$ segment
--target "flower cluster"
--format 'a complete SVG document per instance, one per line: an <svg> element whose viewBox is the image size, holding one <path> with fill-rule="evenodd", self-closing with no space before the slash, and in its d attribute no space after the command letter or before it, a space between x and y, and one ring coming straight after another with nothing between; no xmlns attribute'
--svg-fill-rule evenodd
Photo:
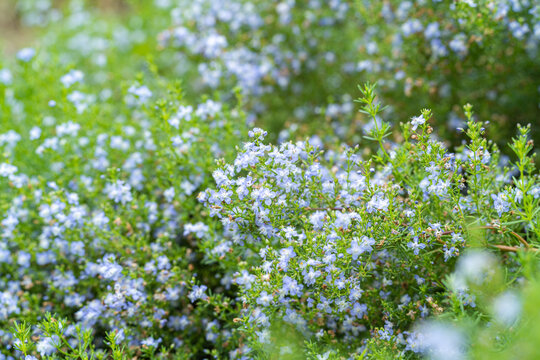
<svg viewBox="0 0 540 360"><path fill-rule="evenodd" d="M453 260L469 243L473 231L469 219L476 218L474 228L491 229L516 219L510 212L511 206L526 212L522 197L508 195L520 192L537 208L538 176L521 178L528 184L524 190L519 183L511 185L510 173L498 165L497 150L489 146L481 136L481 124L470 120L468 126L469 144L452 153L441 143L430 138L429 111L425 111L403 127L412 139L370 158L363 158L355 147L325 152L309 142L286 143L276 146L264 144L265 131L257 128L250 132L251 139L232 163L222 163L213 175L218 187L199 194L199 198L221 222L233 245L231 254L244 260L238 263L235 281L240 287L244 303L244 326L257 336L254 342L272 343L270 327L276 321L285 322L306 337L328 342L336 341L349 354L362 352L366 343L375 339L400 346L407 351L413 351L406 331L414 320L442 312L446 300L440 280L452 269ZM540 224L536 220L528 225L537 232ZM475 306L464 295L462 305ZM527 129L516 143L521 145L526 138ZM210 246L210 252L223 244L219 242ZM503 249L506 245L492 244Z"/></svg>
<svg viewBox="0 0 540 360"><path fill-rule="evenodd" d="M57 338L60 334L70 346L76 346L79 331L89 331L97 343L105 339L105 332L114 332L117 342L136 350L173 346L183 353L198 356L208 349L222 349L223 355L229 350L221 345L227 342L235 348L231 324L235 306L235 298L229 298L232 275L211 265L199 265L202 260L195 238L208 234L209 226L205 224L195 194L210 184L213 158L232 156L234 140L243 134L245 119L240 110L230 108L218 100L204 99L197 103L187 103L180 94L159 86L154 75L148 74L147 81L126 78L127 86L103 89L85 83L93 74L41 62L39 54L29 64L14 64L9 71L17 81L0 87L0 117L16 119L1 130L0 186L2 193L0 224L0 328L7 330L17 321L40 322L46 312L68 320L61 333L51 337L41 328L32 328L30 332L39 337L34 350L43 357L62 351ZM72 98L77 91L90 100L82 110ZM0 339L6 356L14 339L3 333ZM28 93L28 84L42 84L41 90L36 96ZM110 97L99 96L95 90L117 94ZM50 83L50 76L56 76L56 82ZM155 94L161 94L161 101L156 101Z"/></svg>
<svg viewBox="0 0 540 360"><path fill-rule="evenodd" d="M455 129L464 125L465 121L455 109L467 101L478 103L477 112L485 118L494 116L500 119L494 126L502 133L510 133L517 122L532 122L538 115L538 81L528 75L539 69L538 52L540 41L540 9L533 1L484 0L480 1L401 1L357 2L346 0L322 1L230 1L198 0L170 2L170 27L159 35L164 47L181 50L177 60L185 73L193 67L194 83L225 90L237 84L248 97L251 116L264 122L269 129L281 129L285 122L309 122L314 114L323 114L330 122L321 128L319 122L314 130L325 134L331 129L350 141L351 127L358 128L366 119L354 117L351 95L355 84L347 80L354 76L359 81L378 79L382 96L400 119L428 103L434 105L433 110L440 115L438 122L441 135L455 139ZM270 94L280 94L281 102ZM291 131L288 127L281 136ZM524 96L532 101L523 101Z"/></svg>
<svg viewBox="0 0 540 360"><path fill-rule="evenodd" d="M208 0L88 1L7 0L7 14L37 41L11 44L16 50L0 56L0 345L0 359L176 359L393 359L498 357L539 358L529 344L537 344L538 252L540 233L540 180L533 151L537 128L513 125L538 119L538 73L539 6L528 0L397 1L307 0ZM359 107L353 100L357 83L376 77L381 100L370 83L360 87ZM4 27L4 2L0 6L0 26ZM248 132L246 122L257 126Z"/></svg>

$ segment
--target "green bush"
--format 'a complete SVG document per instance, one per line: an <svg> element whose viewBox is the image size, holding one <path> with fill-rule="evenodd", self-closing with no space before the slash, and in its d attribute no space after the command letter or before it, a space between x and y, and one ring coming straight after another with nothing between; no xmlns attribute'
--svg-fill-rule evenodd
<svg viewBox="0 0 540 360"><path fill-rule="evenodd" d="M538 138L538 45L540 38L539 6L527 0L471 1L365 1L129 0L110 2L9 0L7 13L15 13L24 33L35 41L3 38L19 51L0 56L0 339L0 359L321 359L537 359L538 254L540 230L540 184L534 140Z"/></svg>

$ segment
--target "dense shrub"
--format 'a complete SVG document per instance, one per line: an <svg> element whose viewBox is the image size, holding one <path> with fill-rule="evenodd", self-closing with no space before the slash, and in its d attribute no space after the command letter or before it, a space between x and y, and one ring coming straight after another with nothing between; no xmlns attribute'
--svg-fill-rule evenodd
<svg viewBox="0 0 540 360"><path fill-rule="evenodd" d="M322 125L314 113L322 113L330 120L337 120L331 127L344 139L350 138L364 121L355 122L352 101L356 82L350 79L379 81L381 93L394 112L393 116L398 119L408 118L420 108L430 106L435 111L441 135L447 138L455 138L455 129L465 124L459 110L466 101L478 102L477 111L484 119L493 119L498 141L507 138L503 134L511 134L517 122L532 122L539 116L538 92L540 27L538 6L528 1L321 1L284 1L280 2L235 0L224 3L210 0L179 1L171 12L173 27L162 34L162 43L180 49L181 70L187 71L186 62L197 68L196 78L211 88L227 89L232 84L239 84L245 93L250 95L252 113L275 132L281 129L284 123L313 123L315 130ZM330 128L324 127L320 134L326 134Z"/></svg>
<svg viewBox="0 0 540 360"><path fill-rule="evenodd" d="M369 118L357 116L352 103L358 82L378 81L380 94L393 112L388 116L398 123L425 106L433 109L440 136L459 145L455 130L466 122L460 111L462 104L469 102L476 104L476 111L482 118L493 122L493 138L501 145L513 133L517 123L534 122L540 114L538 96L540 23L538 6L532 1L487 0L475 1L317 1L296 1L230 0L225 2L209 0L185 1L119 1L120 20L84 6L84 1L72 1L61 8L48 1L31 2L19 0L17 4L24 24L49 26L41 44L58 48L63 62L79 62L121 72L139 63L131 56L152 54L161 72L183 79L185 88L192 94L214 89L221 92L225 101L232 95L231 89L239 85L246 98L249 119L270 130L271 139L282 130L281 139L294 138L295 134L318 132L322 137L334 132L351 144L360 141L358 134ZM538 141L537 132L533 128L532 135ZM132 61L123 61L127 55Z"/></svg>
<svg viewBox="0 0 540 360"><path fill-rule="evenodd" d="M333 349L343 347L347 353L361 354L366 343L377 348L383 346L417 352L416 338L407 331L414 320L443 312L449 300L442 281L453 267L454 260L471 242L472 233L481 229L502 230L505 236L486 235L484 246L514 251L520 246L530 246L527 240L538 239L540 228L536 215L540 196L540 185L531 160L526 155L532 147L527 141L528 128L521 128L521 134L512 145L520 159L517 165L509 168L499 167L499 151L483 138L483 124L472 120L471 106L466 106L469 142L454 153L439 142L431 139L430 111L426 110L402 127L404 142L388 151L382 146L376 155L364 159L356 147L323 153L317 145L309 142L285 143L280 146L264 145L264 131L257 129L251 132L252 141L246 143L233 163L224 163L213 173L218 189L205 191L199 196L221 220L236 247L229 242L209 244L212 252L228 244L234 257L240 259L235 281L240 286L245 306L244 325L259 343L272 343L269 327L276 320L290 324L307 338L328 342L339 340ZM378 113L372 86L363 88L363 110L375 118ZM371 138L380 142L390 130L387 123L381 122L370 133ZM457 299L462 307L475 306L472 296L464 290ZM521 175L512 182L512 174Z"/></svg>
<svg viewBox="0 0 540 360"><path fill-rule="evenodd" d="M1 301L0 323L6 345L12 342L7 332L14 319L36 323L47 311L73 322L62 331L69 340L76 335L75 326L91 329L98 340L111 330L117 331L117 340L130 347L172 345L185 355L201 353L206 348L219 349L224 342L231 341L230 322L223 322L235 308L234 298L227 298L231 284L227 275L206 264L198 251L196 237L208 231L208 225L201 222L203 211L195 199L198 191L208 185L214 157L231 157L234 140L242 135L245 121L242 112L213 99L203 99L197 104L185 103L177 84L164 82L155 74L124 80L109 89L85 84L85 73L44 63L40 57L29 57L10 69L14 83L0 86L1 118L10 120L0 136L3 154L1 169L2 184ZM54 351L50 338L42 336L36 348L44 356ZM206 300L202 306L192 304L199 298ZM153 83L155 88L149 89L144 83Z"/></svg>
<svg viewBox="0 0 540 360"><path fill-rule="evenodd" d="M0 343L0 358L102 359L155 358L204 359L392 359L537 358L538 248L540 232L540 183L533 139L537 137L539 9L533 1L350 1L174 0L99 2L9 1L23 26L33 28L35 47L25 42L18 52L0 57ZM356 88L365 80L378 80L378 87L369 84Z"/></svg>

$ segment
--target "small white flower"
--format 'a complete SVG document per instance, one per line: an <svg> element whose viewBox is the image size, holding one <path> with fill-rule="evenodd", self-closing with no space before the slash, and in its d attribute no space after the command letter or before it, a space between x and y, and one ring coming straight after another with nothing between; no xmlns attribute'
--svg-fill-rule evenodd
<svg viewBox="0 0 540 360"><path fill-rule="evenodd" d="M425 123L425 118L422 116L424 115L422 115L418 116L412 117L411 122L413 131L415 131L419 125L421 125Z"/></svg>
<svg viewBox="0 0 540 360"><path fill-rule="evenodd" d="M25 62L29 62L34 57L36 52L35 51L33 48L23 48L16 55L18 60Z"/></svg>
<svg viewBox="0 0 540 360"><path fill-rule="evenodd" d="M70 72L65 75L61 77L60 81L61 81L64 87L68 88L72 86L74 84L78 82L82 82L84 78L84 73L78 70L71 70Z"/></svg>
<svg viewBox="0 0 540 360"><path fill-rule="evenodd" d="M34 140L40 138L41 134L41 129L39 127L35 126L30 130L29 137L30 135L30 140Z"/></svg>
<svg viewBox="0 0 540 360"><path fill-rule="evenodd" d="M0 83L1 83L5 85L10 85L12 82L13 78L12 74L9 69L0 69Z"/></svg>

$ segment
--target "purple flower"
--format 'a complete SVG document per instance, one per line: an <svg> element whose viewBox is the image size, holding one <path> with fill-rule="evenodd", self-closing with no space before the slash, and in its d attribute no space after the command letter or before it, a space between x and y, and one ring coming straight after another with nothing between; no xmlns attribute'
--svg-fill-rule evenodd
<svg viewBox="0 0 540 360"><path fill-rule="evenodd" d="M301 297L302 295L303 285L300 284L299 285L297 281L286 275L283 279L282 293L286 295L289 294L292 296L296 296Z"/></svg>
<svg viewBox="0 0 540 360"><path fill-rule="evenodd" d="M205 292L207 290L207 286L203 285L197 286L199 285L194 285L191 292L188 295L188 297L192 303L196 301L198 299L205 300L209 297L208 296Z"/></svg>
<svg viewBox="0 0 540 360"><path fill-rule="evenodd" d="M410 248L413 249L413 253L418 256L420 248L421 249L424 249L426 246L426 244L422 243L420 243L418 237L414 237L413 241L410 242L406 245Z"/></svg>
<svg viewBox="0 0 540 360"><path fill-rule="evenodd" d="M412 126L412 130L415 131L419 125L420 125L424 124L426 120L425 119L423 116L424 115L422 115L418 116L412 117L411 122Z"/></svg>
<svg viewBox="0 0 540 360"><path fill-rule="evenodd" d="M508 198L506 194L504 193L500 193L496 195L494 194L491 195L493 201L493 205L499 216L502 216L502 214L509 211L510 209L510 204L507 200Z"/></svg>
<svg viewBox="0 0 540 360"><path fill-rule="evenodd" d="M356 238L351 242L351 246L347 251L348 254L352 255L353 260L357 260L359 255L363 254L365 252L371 252L372 250L372 245L376 244L375 243L375 240L366 236L363 236L360 240L360 241Z"/></svg>

